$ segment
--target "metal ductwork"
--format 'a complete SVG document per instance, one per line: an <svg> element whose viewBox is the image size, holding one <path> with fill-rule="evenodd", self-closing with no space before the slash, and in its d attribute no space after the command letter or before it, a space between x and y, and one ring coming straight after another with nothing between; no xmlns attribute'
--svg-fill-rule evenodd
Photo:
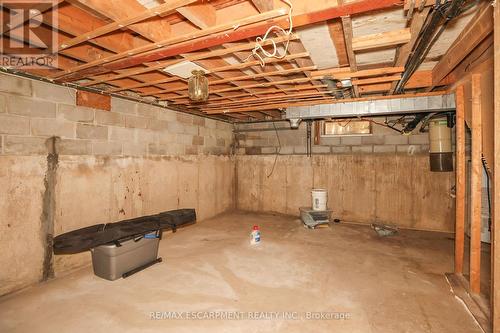
<svg viewBox="0 0 500 333"><path fill-rule="evenodd" d="M296 106L287 108L286 113L286 119L311 119L334 118L342 118L372 116L386 116L406 114L427 113L451 111L455 111L455 99L454 94L394 98L386 99L377 99L365 101L338 102L332 103L307 106Z"/></svg>
<svg viewBox="0 0 500 333"><path fill-rule="evenodd" d="M298 129L300 124L302 120L303 119L297 118L293 118L295 119L289 119L290 125L291 128L294 129Z"/></svg>

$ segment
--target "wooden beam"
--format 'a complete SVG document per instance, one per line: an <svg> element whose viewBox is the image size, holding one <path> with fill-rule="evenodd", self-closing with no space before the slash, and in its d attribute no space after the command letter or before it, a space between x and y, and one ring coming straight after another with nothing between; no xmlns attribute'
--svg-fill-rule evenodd
<svg viewBox="0 0 500 333"><path fill-rule="evenodd" d="M493 56L494 52L493 41L493 36L491 35L485 39L449 74L439 82L439 86L443 85L452 84L456 82L463 82L471 80L471 73L478 72L493 66ZM432 88L435 85L433 80Z"/></svg>
<svg viewBox="0 0 500 333"><path fill-rule="evenodd" d="M350 17L346 16L341 18L342 23L347 55L351 72L357 72L357 63L355 55L352 46L353 34L352 25L352 21ZM353 87L353 94L356 99L360 96L358 88L355 84Z"/></svg>
<svg viewBox="0 0 500 333"><path fill-rule="evenodd" d="M106 25L106 21L102 20L91 14L77 7L68 4L64 6L64 4L54 9L54 15L57 15L58 21L58 29L61 31L74 36L78 36ZM116 31L108 36L98 37L89 41L89 42L102 48L103 47L114 52L123 52L129 49L149 44L149 42L140 37L135 37L128 31ZM45 21L45 25L50 23Z"/></svg>
<svg viewBox="0 0 500 333"><path fill-rule="evenodd" d="M491 278L492 284L492 289L490 293L492 312L492 327L494 333L500 332L500 255L496 255L500 252L500 46L500 6L497 4L494 9L494 97L494 161L493 184L492 228L491 232L492 238L491 258L492 274Z"/></svg>
<svg viewBox="0 0 500 333"><path fill-rule="evenodd" d="M327 23L331 39L335 47L336 52L340 68L341 67L349 66L349 60L347 52L346 43L343 27L342 20L340 19L335 19L327 21Z"/></svg>
<svg viewBox="0 0 500 333"><path fill-rule="evenodd" d="M388 82L400 80L401 76L402 75L395 75L391 76L384 76L366 79L358 79L352 80L352 84L355 85L365 85L379 83L384 82Z"/></svg>
<svg viewBox="0 0 500 333"><path fill-rule="evenodd" d="M149 61L142 56L141 61L134 64L127 64L122 66L123 62L118 61L123 58L132 59L131 56L159 49L176 50L169 54L158 57L154 56L152 61L177 55L191 52L187 49L187 45L191 45L193 40L222 31L226 31L233 30L235 24L239 24L243 26L270 19L278 16L282 16L283 12L279 10L248 17L248 18L194 32L181 36L176 36L163 40L159 42L153 43L123 52L79 66L67 71L61 75L55 76L55 78L65 77L66 80L75 80L89 75L86 74L97 74L142 64ZM166 45L172 45L172 47L165 48ZM155 52L149 52L148 54L158 54ZM97 68L91 68L98 66Z"/></svg>
<svg viewBox="0 0 500 333"><path fill-rule="evenodd" d="M224 92L236 91L238 90L255 88L266 87L281 85L287 85L291 84L309 82L313 80L310 78L299 78L297 79L293 79L277 81L267 82L240 86L228 88L219 89L210 91L210 94L216 94ZM173 100L186 97L189 95L184 94L177 97L168 100Z"/></svg>
<svg viewBox="0 0 500 333"><path fill-rule="evenodd" d="M285 95L285 94L277 96L270 96L268 97L260 96L256 98L249 98L228 102L210 103L203 105L203 109L206 110L213 108L235 106L241 106L244 102L246 107L248 104L257 103L261 103L265 101L272 101L292 99L303 97L319 96L323 95L332 94L332 91L324 91L318 92L314 91L316 92L304 93L293 94Z"/></svg>
<svg viewBox="0 0 500 333"><path fill-rule="evenodd" d="M364 36L356 37L352 38L352 47L355 52L374 49L391 47L409 42L411 38L411 33L409 28L399 30L373 34Z"/></svg>
<svg viewBox="0 0 500 333"><path fill-rule="evenodd" d="M81 106L87 107L95 109L110 111L111 109L111 96L109 95L100 94L81 90L77 90L76 97L76 105Z"/></svg>
<svg viewBox="0 0 500 333"><path fill-rule="evenodd" d="M310 66L312 67L299 68L295 68L288 70L284 70L272 72L267 72L258 74L238 76L239 77L230 77L222 79L209 81L210 86L226 83L237 81L253 80L259 78L279 75L284 76L290 74L307 71L311 70L316 69L316 66ZM148 93L141 95L146 96L155 95L167 92L171 92L172 91L167 89ZM117 91L124 90L122 87L117 90L113 89L113 91ZM157 84L161 82L151 82L153 84Z"/></svg>
<svg viewBox="0 0 500 333"><path fill-rule="evenodd" d="M219 49L215 51L211 51L199 53L196 53L192 55L186 55L183 59L179 59L169 60L163 62L159 62L154 65L144 68L121 71L120 74L112 77L107 77L103 80L98 80L94 81L91 85L93 85L102 82L107 82L109 81L153 71L154 70L162 69L168 66L176 64L182 62L186 60L192 61L196 61L209 58L217 57L225 55L244 50L251 50L254 46L253 42L246 44L238 45L225 49ZM281 42L287 38L293 39L298 38L295 34L290 37L279 37L272 39L267 40L264 44L265 45L271 44L272 42L277 43ZM230 65L220 66L226 68Z"/></svg>
<svg viewBox="0 0 500 333"><path fill-rule="evenodd" d="M404 67L387 67L383 68L380 68L364 70L356 71L352 72L347 70L329 69L311 72L311 77L316 78L330 78L339 80L342 79L348 79L362 77L376 76L393 74L400 73L404 72Z"/></svg>
<svg viewBox="0 0 500 333"><path fill-rule="evenodd" d="M474 16L460 34L452 45L434 68L433 71L433 85L435 86L439 85L442 79L443 79L470 53L493 31L493 22L492 18L493 12L493 7L487 2L484 7L480 9L478 13Z"/></svg>
<svg viewBox="0 0 500 333"><path fill-rule="evenodd" d="M482 124L481 117L482 113L481 106L481 74L472 74L472 122L471 127L472 137L471 160L471 230L470 253L470 291L476 293L480 293L481 255L481 221L482 179Z"/></svg>
<svg viewBox="0 0 500 333"><path fill-rule="evenodd" d="M281 76L285 76L289 74L300 73L309 71L314 70L318 67L315 66L306 67L294 68L287 70L282 70L269 72L265 72L257 74L245 75L236 77L232 77L225 79L210 81L209 84L214 85L221 84L233 81L251 80L264 77L280 75Z"/></svg>
<svg viewBox="0 0 500 333"><path fill-rule="evenodd" d="M430 70L423 70L421 71L417 71L412 75L408 81L405 86L405 88L410 89L428 87L432 86L432 71Z"/></svg>
<svg viewBox="0 0 500 333"><path fill-rule="evenodd" d="M148 9L131 17L124 18L108 24L66 41L59 46L59 50L61 50L87 41L104 35L120 29L122 29L131 25L161 14L171 12L178 8L197 1L198 0L173 0L158 6L151 9Z"/></svg>
<svg viewBox="0 0 500 333"><path fill-rule="evenodd" d="M389 91L391 87L391 83L381 83L377 84L365 85L359 87L359 92L362 93L367 93L384 92Z"/></svg>
<svg viewBox="0 0 500 333"><path fill-rule="evenodd" d="M115 21L120 21L135 17L139 13L148 13L145 9L138 1L134 0L107 1L97 0L73 0L79 2L83 5L98 13ZM157 41L167 38L170 34L170 26L169 21L161 17L150 16L147 21L142 21L126 26L130 29L145 37L151 41ZM169 4L173 1L169 1L165 5Z"/></svg>
<svg viewBox="0 0 500 333"><path fill-rule="evenodd" d="M130 90L140 88L162 84L180 80L182 78L176 77L170 77L166 78L163 78L158 80L145 82L116 88L113 88L106 91L109 93L114 93L126 90ZM155 93L150 93L150 95L153 95L157 93Z"/></svg>
<svg viewBox="0 0 500 333"><path fill-rule="evenodd" d="M465 97L464 86L462 85L457 88L456 95L456 178L456 196L455 215L456 219L455 224L455 263L454 270L456 274L463 274L463 269L464 255L465 215L466 169L465 140Z"/></svg>
<svg viewBox="0 0 500 333"><path fill-rule="evenodd" d="M270 88L262 90L256 91L250 94L248 93L244 93L228 94L220 97L210 98L209 100L210 102L222 100L233 100L238 99L242 97L255 96L259 96L266 97L270 94L274 94L281 93L288 91L293 91L293 92L309 90L319 90L323 88L327 88L327 85L323 84L324 85L297 85L290 88L286 88L278 90L274 88ZM181 104L181 101L177 100L176 101L170 105L176 105ZM183 97L185 103L189 102L189 99L187 97ZM170 100L166 97L165 98L161 98L158 100Z"/></svg>
<svg viewBox="0 0 500 333"><path fill-rule="evenodd" d="M277 109L284 108L292 106L306 106L324 104L331 104L353 102L360 101L364 101L381 100L388 99L401 98L401 95L392 95L388 96L384 96L368 97L347 99L343 99L337 100L330 97L328 98L324 98L294 102L272 103L271 104L257 105L249 107L233 108L229 110L219 110L208 113L214 114L231 113L235 112L248 111L259 111L269 109ZM445 91L437 91L435 92L422 93L414 94L406 94L405 97L436 96L446 94L448 93Z"/></svg>
<svg viewBox="0 0 500 333"><path fill-rule="evenodd" d="M204 3L200 3L183 7L177 9L177 13L178 12L192 23L199 28L203 29L211 27L216 24L216 11L214 7L210 4ZM190 1L195 2L196 1Z"/></svg>
<svg viewBox="0 0 500 333"><path fill-rule="evenodd" d="M258 11L262 13L264 12L273 10L274 6L273 0L251 0L251 1Z"/></svg>
<svg viewBox="0 0 500 333"><path fill-rule="evenodd" d="M216 109L203 111L208 114L220 114L235 113L252 111L271 110L279 109L283 108L300 103L308 103L311 105L319 104L325 101L332 101L334 97L324 97L320 96L318 97L311 97L303 99L291 100L284 102L266 102L249 106L237 107L232 107L228 108L220 107Z"/></svg>
<svg viewBox="0 0 500 333"><path fill-rule="evenodd" d="M192 52L264 34L270 26L277 24L288 28L288 23L287 18L270 21L268 17L265 22L244 26L245 19L222 26L218 26L203 30L194 35L177 37L176 41L168 40L152 44L150 48L138 50L129 50L129 53L121 55L112 60L123 59L112 64L100 67L91 71L94 74L102 73L108 71L117 70L169 57ZM362 0L339 6L332 6L324 9L302 13L294 16L294 26L298 27L315 23L343 16L368 12L398 6L403 4L403 0ZM273 13L274 17L279 16L286 16L285 11L280 10L259 14L262 15ZM89 66L84 68L92 67L110 62L110 58L87 65ZM77 75L69 76L66 79L76 80L86 76L84 72ZM81 67L73 70L68 74L85 69ZM148 51L153 51L142 55L140 54ZM234 25L238 25L238 29L234 29Z"/></svg>
<svg viewBox="0 0 500 333"><path fill-rule="evenodd" d="M91 86L105 82L116 80L128 76L140 74L159 69L157 68L144 68L146 69L134 70L133 73L135 74L129 74L126 72L116 75L97 80L83 84L83 86ZM207 75L208 74L216 73L226 71L241 69L254 65L258 65L261 63L257 60L258 61L252 61L239 64L233 64L214 68L207 71ZM180 79L176 77L174 78L168 78L161 80L146 82L141 84L137 84L131 85L127 87L118 88L109 90L111 92L118 92L118 91L134 89L142 87L150 86L158 84L166 83ZM302 57L307 57L309 53L300 53L302 54L290 55L282 59L270 58L265 60L265 64L291 60ZM161 66L165 68L166 64Z"/></svg>

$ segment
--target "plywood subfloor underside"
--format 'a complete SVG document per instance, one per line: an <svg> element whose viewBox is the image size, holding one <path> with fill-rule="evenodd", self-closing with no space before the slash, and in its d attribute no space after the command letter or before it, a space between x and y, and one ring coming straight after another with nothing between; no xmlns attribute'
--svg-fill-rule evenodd
<svg viewBox="0 0 500 333"><path fill-rule="evenodd" d="M332 229L305 230L294 217L237 213L231 213L198 224L165 237L160 246L160 253L165 261L127 279L110 282L95 277L89 267L69 275L4 298L0 300L0 332L162 332L168 329L178 332L322 332L461 332L474 333L480 330L463 306L452 294L443 274L452 270L453 243L449 234L411 231L403 231L397 237L381 239L368 227L353 225L335 225ZM295 311L301 314L309 311L332 312L350 312L350 320L268 320L248 321L150 320L150 312L155 311ZM262 243L257 247L249 246L249 232L255 223L262 228Z"/></svg>

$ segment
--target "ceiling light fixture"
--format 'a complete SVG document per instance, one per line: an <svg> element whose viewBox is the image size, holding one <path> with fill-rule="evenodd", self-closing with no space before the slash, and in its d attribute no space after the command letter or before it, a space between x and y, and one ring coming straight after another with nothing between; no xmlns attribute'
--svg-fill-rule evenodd
<svg viewBox="0 0 500 333"><path fill-rule="evenodd" d="M197 70L192 70L192 76L188 79L188 94L190 99L195 102L202 102L207 100L209 95L208 79L205 76L203 71Z"/></svg>

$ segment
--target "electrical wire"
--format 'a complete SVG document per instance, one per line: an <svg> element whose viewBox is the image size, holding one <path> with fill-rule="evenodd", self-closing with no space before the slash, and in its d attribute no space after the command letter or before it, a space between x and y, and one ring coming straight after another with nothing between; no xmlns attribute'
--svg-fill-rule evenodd
<svg viewBox="0 0 500 333"><path fill-rule="evenodd" d="M283 59L287 54L290 41L290 38L288 38L285 44L284 51L281 55L279 52L278 47L275 41L271 39L272 51L273 52L269 52L264 49L263 46L268 40L270 32L274 32L277 36L279 31L280 32L289 37L291 36L293 28L293 20L292 18L293 6L290 0L280 0L287 4L290 8L288 13L289 27L288 31L277 25L271 26L262 37L257 37L256 40L255 46L251 53L248 57L244 59L244 62L248 61L249 58L253 56L259 60L261 67L265 67L265 58L272 58Z"/></svg>
<svg viewBox="0 0 500 333"><path fill-rule="evenodd" d="M278 157L280 153L282 147L281 144L277 128L276 127L275 122L273 122L273 126L275 131L279 147L278 148L275 155L275 159L271 171L267 176L267 178L270 178L273 173L274 172Z"/></svg>
<svg viewBox="0 0 500 333"><path fill-rule="evenodd" d="M402 132L402 131L388 124L388 122L383 123L376 121L372 119L360 117L359 118L358 116L359 120L367 121L374 124L381 126L386 127L395 131L401 134Z"/></svg>

